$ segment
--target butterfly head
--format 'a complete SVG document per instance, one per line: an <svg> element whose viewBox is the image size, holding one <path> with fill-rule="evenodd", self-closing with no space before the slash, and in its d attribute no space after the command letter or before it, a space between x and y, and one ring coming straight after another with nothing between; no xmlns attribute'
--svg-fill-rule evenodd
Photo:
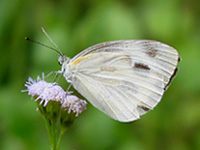
<svg viewBox="0 0 200 150"><path fill-rule="evenodd" d="M64 63L68 63L70 59L70 58L64 55L59 55L58 58L59 65L61 65L61 67Z"/></svg>

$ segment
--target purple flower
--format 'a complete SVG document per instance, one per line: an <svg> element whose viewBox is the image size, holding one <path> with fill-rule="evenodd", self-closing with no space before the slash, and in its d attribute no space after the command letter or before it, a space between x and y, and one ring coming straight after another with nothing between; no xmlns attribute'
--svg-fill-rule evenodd
<svg viewBox="0 0 200 150"><path fill-rule="evenodd" d="M44 79L44 74L42 74L42 79L38 76L36 81L34 80L30 77L29 78L25 85L27 88L26 90L22 90L22 92L28 92L28 94L34 97L37 97L35 101L36 101L40 99L40 104L44 103L44 108L47 105L50 100L54 101L58 101L58 102L62 103L66 96L66 92L59 86L55 82L51 83L46 82Z"/></svg>
<svg viewBox="0 0 200 150"><path fill-rule="evenodd" d="M72 95L67 95L69 96L66 96L62 104L62 108L65 110L68 110L68 113L74 113L76 117L85 110L86 110L86 106L87 102L86 101L81 99L76 96Z"/></svg>
<svg viewBox="0 0 200 150"><path fill-rule="evenodd" d="M41 100L39 102L40 105L44 104L43 105L43 107L46 107L49 101L53 101L60 102L61 105L63 110L66 111L66 109L68 114L72 113L75 114L76 117L85 110L86 110L86 106L87 102L81 99L76 96L72 95L69 95L73 92L65 92L56 82L50 83L49 83L44 80L45 79L44 72L42 75L42 80L38 75L37 80L33 80L30 76L29 78L25 85L27 88L26 90L22 90L22 92L28 92L28 95L30 95L36 98L35 101Z"/></svg>

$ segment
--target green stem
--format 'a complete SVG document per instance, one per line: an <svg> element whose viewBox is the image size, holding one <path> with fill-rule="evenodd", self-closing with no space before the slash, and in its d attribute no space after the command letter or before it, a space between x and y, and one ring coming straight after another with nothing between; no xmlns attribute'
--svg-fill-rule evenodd
<svg viewBox="0 0 200 150"><path fill-rule="evenodd" d="M64 136L64 132L65 133L67 129L65 128L63 128L61 127L59 138L57 146L57 150L60 150L61 143Z"/></svg>
<svg viewBox="0 0 200 150"><path fill-rule="evenodd" d="M45 117L44 118L45 122L48 134L49 138L50 147L52 147L51 144L52 146L51 142L52 144L52 140L51 136L52 138L51 129L51 125L49 120Z"/></svg>
<svg viewBox="0 0 200 150"><path fill-rule="evenodd" d="M52 124L51 129L51 140L52 144L51 142L51 148L52 150L56 150L56 122L54 121L50 122L52 123L51 126Z"/></svg>
<svg viewBox="0 0 200 150"><path fill-rule="evenodd" d="M45 121L48 134L49 138L49 142L51 150L56 150L56 122L54 121L49 121L49 119L48 119L45 117L44 116Z"/></svg>

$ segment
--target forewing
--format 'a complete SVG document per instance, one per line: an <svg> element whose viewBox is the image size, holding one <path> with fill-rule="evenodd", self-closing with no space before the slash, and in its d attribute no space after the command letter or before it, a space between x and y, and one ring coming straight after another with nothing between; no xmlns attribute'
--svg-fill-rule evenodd
<svg viewBox="0 0 200 150"><path fill-rule="evenodd" d="M176 71L176 67L179 59L179 56L176 50L169 46L160 42L143 40L136 41L132 40L120 41L109 42L90 47L72 59L71 65L71 71L73 74L72 83L76 90L78 91L97 108L105 113L109 116L117 120L125 122L132 121L138 119L139 117L155 107L161 99L162 96L166 88L169 84Z"/></svg>

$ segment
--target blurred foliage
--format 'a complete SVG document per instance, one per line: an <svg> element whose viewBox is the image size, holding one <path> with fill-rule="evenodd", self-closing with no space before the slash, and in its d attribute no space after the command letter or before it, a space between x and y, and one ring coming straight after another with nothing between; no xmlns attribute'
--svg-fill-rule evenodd
<svg viewBox="0 0 200 150"><path fill-rule="evenodd" d="M152 111L142 117L141 119L131 123L120 123L111 119L90 105L88 105L88 109L77 119L72 127L67 133L62 146L62 150L133 150L175 150L179 149L183 150L200 149L200 67L198 66L200 62L200 41L200 20L199 16L200 12L200 1L190 0L170 0L166 1L156 0L69 0L46 0L40 1L34 0L0 0L0 61L0 99L0 150L49 150L47 135L42 117L36 109L36 105L26 93L19 92L26 87L23 86L29 75L34 78L43 72L48 73L53 70L61 70L57 62L57 54L50 50L30 42L25 41L24 38L26 36L51 46L53 46L39 29L43 26L54 41L66 55L72 57L82 50L96 43L112 40L127 39L149 39L158 40L168 44L176 48L180 53L182 60L179 65L179 71L177 76L168 90L165 94L160 104ZM61 79L61 84L67 87L65 79Z"/></svg>

